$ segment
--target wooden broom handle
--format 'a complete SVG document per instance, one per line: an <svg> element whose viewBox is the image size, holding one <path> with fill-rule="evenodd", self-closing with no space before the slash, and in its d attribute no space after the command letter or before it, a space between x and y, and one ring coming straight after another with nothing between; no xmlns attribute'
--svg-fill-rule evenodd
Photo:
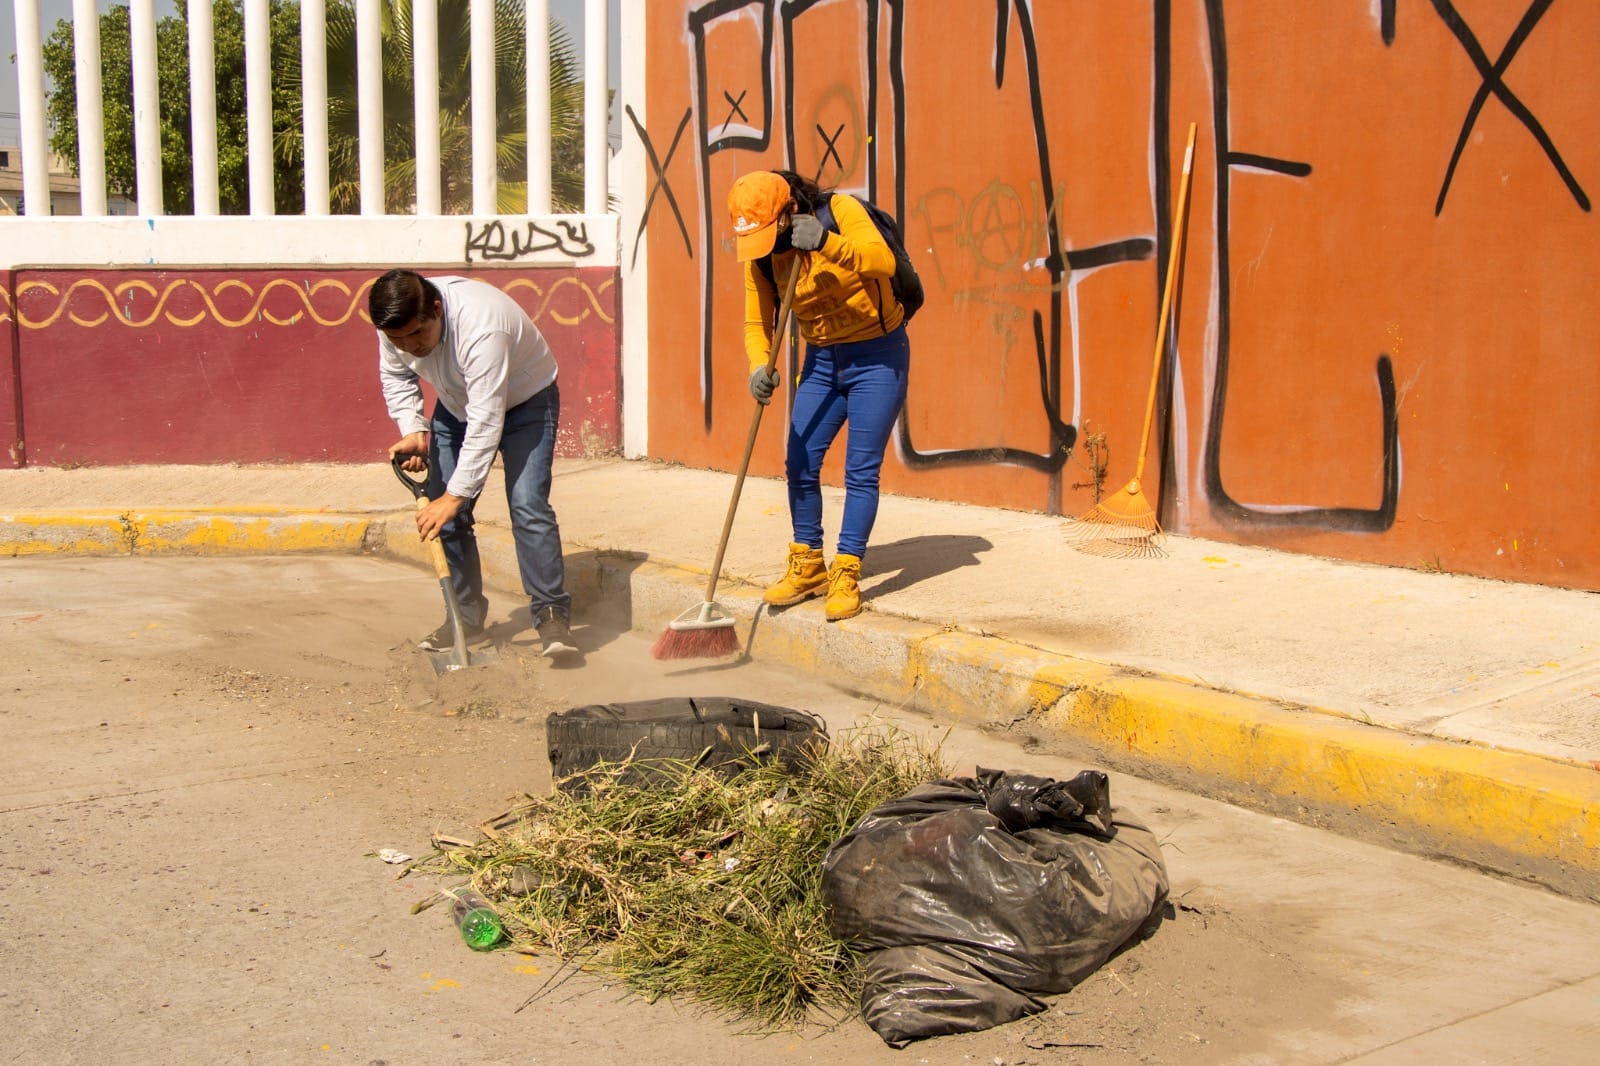
<svg viewBox="0 0 1600 1066"><path fill-rule="evenodd" d="M1171 248L1161 304L1152 373L1138 459L1133 479L1135 483L1142 482L1158 387L1159 375L1168 329L1168 325L1180 262L1180 255L1184 241L1184 226L1191 176L1196 133L1196 124L1190 123L1174 218Z"/></svg>
<svg viewBox="0 0 1600 1066"><path fill-rule="evenodd" d="M715 557L711 569L704 598L706 604L713 601L723 559L730 535L742 489L755 447L765 405L757 402L723 525ZM797 253L786 282L765 369L771 370L776 366L786 330L799 274L801 256Z"/></svg>

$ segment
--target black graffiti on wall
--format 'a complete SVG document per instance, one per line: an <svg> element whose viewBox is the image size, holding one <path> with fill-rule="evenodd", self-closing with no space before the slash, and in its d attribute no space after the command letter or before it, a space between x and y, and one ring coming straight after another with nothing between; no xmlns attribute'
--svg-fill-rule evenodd
<svg viewBox="0 0 1600 1066"><path fill-rule="evenodd" d="M713 363L712 357L714 248L718 245L716 233L724 213L713 208L714 191L708 178L712 156L724 150L765 151L769 144L772 115L772 26L775 0L716 0L688 11L688 26L692 42L695 81L691 105L697 133L696 140L703 250L700 268L701 315L699 364L703 424L708 433L712 427ZM742 92L733 106L725 108L721 116L713 121L709 87L711 66L707 40L714 25L723 20L755 20L761 46L758 64L758 98L747 111L744 101L750 90ZM735 110L744 120L734 125Z"/></svg>
<svg viewBox="0 0 1600 1066"><path fill-rule="evenodd" d="M541 252L554 251L577 258L593 255L594 247L588 237L586 224L558 220L553 222L529 220L523 228L507 227L499 219L491 219L478 228L472 220L467 221L463 256L466 263L474 263L474 254L483 262L515 261Z"/></svg>
<svg viewBox="0 0 1600 1066"><path fill-rule="evenodd" d="M1378 356L1376 370L1381 416L1382 452L1382 493L1376 508L1256 507L1234 500L1223 484L1221 447L1232 351L1231 326L1231 247L1232 171L1244 166L1300 178L1311 174L1311 165L1263 154L1234 151L1231 142L1227 45L1223 9L1225 0L1205 0L1212 75L1217 277L1216 345L1212 394L1207 416L1203 462L1203 484L1212 515L1224 526L1253 528L1317 528L1357 532L1379 532L1392 527L1397 511L1400 474L1397 397L1392 361L1386 353Z"/></svg>
<svg viewBox="0 0 1600 1066"><path fill-rule="evenodd" d="M1523 125L1535 139L1582 210L1590 211L1590 201L1558 150L1552 139L1532 112L1505 83L1504 76L1515 56L1555 0L1533 0L1503 47L1498 58L1491 64L1475 34L1449 0L1432 0L1432 6L1457 39L1479 73L1481 83L1470 102L1450 158L1435 205L1435 215L1443 211L1451 182L1478 117L1492 93Z"/></svg>
<svg viewBox="0 0 1600 1066"><path fill-rule="evenodd" d="M1144 236L1066 251L1056 222L1058 186L1052 174L1040 61L1030 6L1025 0L996 0L994 58L996 87L1006 85L1013 23L1020 46L1043 202L1044 265L1050 277L1047 311L1034 314L1030 339L1034 346L1047 444L1042 452L1007 446L938 449L917 446L905 417L897 425L897 445L902 461L913 468L1001 462L1056 474L1066 462L1077 435L1077 428L1061 419L1064 293L1069 274L1152 257L1156 242ZM688 18L696 69L695 111L701 134L700 175L708 174L711 157L722 150L766 151L772 140L771 43L777 22L785 101L799 99L796 24L814 8L823 6L822 18L841 19L838 3L821 0L786 0L775 8L772 0L721 0L692 9ZM907 215L906 93L904 71L905 3L901 0L866 0L861 6L864 78L858 142L864 145L865 194L905 220ZM749 89L711 104L709 30L719 19L750 19L758 25L762 47L759 122L741 110ZM781 118L786 165L803 172L822 172L827 165L848 170L838 148L846 127L812 126L818 144L803 144L795 107L790 106ZM702 292L700 370L704 422L710 429L713 374L713 266L708 255L701 262ZM881 100L886 75L895 187L886 200L880 192ZM720 216L712 190L702 182L701 195L706 247L714 245L713 221ZM714 109L728 102L739 109L745 128L730 133L726 120L716 127ZM1165 183L1165 160L1159 165Z"/></svg>
<svg viewBox="0 0 1600 1066"><path fill-rule="evenodd" d="M1076 440L1077 429L1060 418L1062 380L1061 369L1063 280L1069 266L1061 244L1061 226L1047 223L1043 228L1046 245L1045 266L1050 276L1048 316L1034 311L1032 323L1041 402L1049 434L1047 450L1043 454L1012 447L921 450L913 440L908 417L903 411L896 426L898 452L903 462L913 469L995 462L1012 464L1055 474L1063 467ZM1014 9L1023 53L1024 75L1027 79L1030 119L1039 167L1044 218L1054 223L1058 215L1057 186L1053 178L1039 70L1039 57L1029 6L1022 0L997 0L993 54L997 89L1005 85L1009 53L1009 22ZM904 107L896 108L895 143L897 202L903 206L906 164ZM903 31L899 4L895 4L895 51L889 68L904 86L899 46ZM1057 495L1058 486L1052 486L1052 496ZM897 104L903 99L903 93L897 93Z"/></svg>
<svg viewBox="0 0 1600 1066"><path fill-rule="evenodd" d="M641 211L634 239L634 249L632 263L636 263L639 248L659 191L665 198L684 243L686 255L693 260L694 250L688 228L666 173L679 146L683 133L691 119L692 109L686 109L674 133L664 160L659 157L648 134L629 105L623 110L639 138L651 170L651 186Z"/></svg>
<svg viewBox="0 0 1600 1066"><path fill-rule="evenodd" d="M822 0L714 0L687 12L694 59L694 98L675 129L664 160L657 159L646 130L633 121L654 170L651 204L660 192L672 209L689 258L694 259L693 242L665 176L688 122L695 126L702 229L700 372L705 426L711 425L714 248L720 243L722 190L710 187L710 163L717 152L732 150L767 153L779 133L790 168L810 173L813 163L866 172L865 193L905 218L929 199L908 203L907 100L904 62L905 0L863 0L858 8L832 0L815 12L819 18L848 21L859 10L864 78L848 137L845 125L800 122L794 105L804 72L796 52L796 22L818 7ZM1051 274L1048 305L1030 315L1041 410L1050 435L1044 452L1006 447L939 449L914 441L903 418L897 442L904 461L913 468L992 462L1017 465L1058 475L1079 430L1061 418L1063 333L1069 325L1062 303L1076 273L1115 263L1155 259L1152 286L1159 295L1172 234L1168 219L1174 184L1171 172L1172 1L1153 0L1150 137L1154 195L1153 235L1066 251L1057 218L1059 194L1052 167L1035 20L1048 10L1022 0L995 0L992 50L996 86L1018 77L1025 78L1042 205L1043 264ZM1233 351L1231 225L1237 172L1268 172L1294 181L1310 177L1313 163L1237 146L1231 140L1225 0L1203 0L1212 94L1211 137L1214 154L1215 319L1200 479L1211 512L1223 525L1257 528L1291 527L1375 533L1392 527L1397 509L1401 467L1394 365L1389 353L1376 352L1373 367L1381 450L1379 499L1373 508L1251 505L1234 499L1224 487L1222 445ZM1480 77L1442 178L1434 213L1442 212L1477 120L1492 100L1516 118L1536 141L1578 207L1590 211L1589 197L1533 111L1511 90L1506 79L1520 51L1555 1L1532 0L1493 60L1451 0L1429 0L1430 10L1453 35ZM750 83L711 90L713 65L708 37L725 20L745 20L759 40L759 56L716 57L717 69L738 61ZM1377 36L1388 47L1401 31L1398 0L1379 0L1375 8ZM1170 329L1159 406L1170 411L1178 329ZM1181 476L1163 432L1163 500L1171 506L1173 477ZM783 71L785 113L775 120L773 73ZM892 162L893 189L879 193L880 171ZM859 159L841 150L851 140L867 146Z"/></svg>
<svg viewBox="0 0 1600 1066"><path fill-rule="evenodd" d="M1217 334L1214 385L1208 414L1203 479L1211 511L1224 525L1247 528L1315 528L1351 532L1381 532L1394 526L1401 478L1397 394L1393 364L1389 353L1378 353L1375 370L1380 416L1382 486L1378 503L1374 508L1268 508L1248 506L1232 498L1222 484L1221 445L1231 351L1231 244L1232 171L1242 166L1304 176L1310 172L1310 166L1232 150L1230 143L1228 65L1223 0L1207 0L1206 9L1212 64L1216 158L1216 220L1218 277ZM1441 213L1474 124L1491 94L1530 131L1581 210L1590 211L1589 199L1538 119L1508 87L1503 78L1519 50L1555 0L1533 0L1494 61L1490 62L1472 29L1449 0L1429 0L1434 11L1453 34L1478 71L1481 81L1467 109L1435 203L1435 216ZM1392 45L1397 35L1397 0L1381 0L1378 30L1385 46Z"/></svg>

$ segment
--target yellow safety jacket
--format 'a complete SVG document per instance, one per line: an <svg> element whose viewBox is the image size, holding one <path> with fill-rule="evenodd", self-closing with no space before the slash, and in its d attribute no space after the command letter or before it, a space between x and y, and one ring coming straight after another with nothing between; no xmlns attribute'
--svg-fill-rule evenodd
<svg viewBox="0 0 1600 1066"><path fill-rule="evenodd" d="M897 329L904 320L904 309L894 297L890 283L897 267L894 254L863 207L848 194L834 194L829 203L840 232L827 231L821 248L813 252L784 251L771 256L775 281L769 281L754 259L745 263L746 313L744 337L751 373L767 364L780 293L798 256L800 268L791 312L805 341L815 345L846 343L883 336Z"/></svg>

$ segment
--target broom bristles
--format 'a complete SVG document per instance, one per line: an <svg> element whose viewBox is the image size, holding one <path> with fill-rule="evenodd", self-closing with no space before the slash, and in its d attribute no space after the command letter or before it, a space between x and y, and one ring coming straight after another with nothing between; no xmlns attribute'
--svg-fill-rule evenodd
<svg viewBox="0 0 1600 1066"><path fill-rule="evenodd" d="M652 656L658 660L670 660L694 658L712 658L730 655L740 651L740 642L737 634L731 625L720 625L708 628L688 629L676 629L669 627L659 636L652 649Z"/></svg>
<svg viewBox="0 0 1600 1066"><path fill-rule="evenodd" d="M741 648L734 627L736 619L714 600L708 600L686 611L671 622L653 646L652 653L657 660L720 657L738 652Z"/></svg>

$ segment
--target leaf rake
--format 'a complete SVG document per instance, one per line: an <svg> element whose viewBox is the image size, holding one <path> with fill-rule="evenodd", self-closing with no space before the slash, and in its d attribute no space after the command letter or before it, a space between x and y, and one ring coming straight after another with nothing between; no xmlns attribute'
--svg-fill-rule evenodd
<svg viewBox="0 0 1600 1066"><path fill-rule="evenodd" d="M1154 361L1135 472L1126 486L1104 499L1066 527L1066 536L1073 547L1084 553L1115 558L1153 558L1165 555L1165 534L1160 525L1155 510L1144 491L1143 479L1162 361L1185 238L1185 226L1197 126L1190 123L1174 217L1173 234L1158 323Z"/></svg>

